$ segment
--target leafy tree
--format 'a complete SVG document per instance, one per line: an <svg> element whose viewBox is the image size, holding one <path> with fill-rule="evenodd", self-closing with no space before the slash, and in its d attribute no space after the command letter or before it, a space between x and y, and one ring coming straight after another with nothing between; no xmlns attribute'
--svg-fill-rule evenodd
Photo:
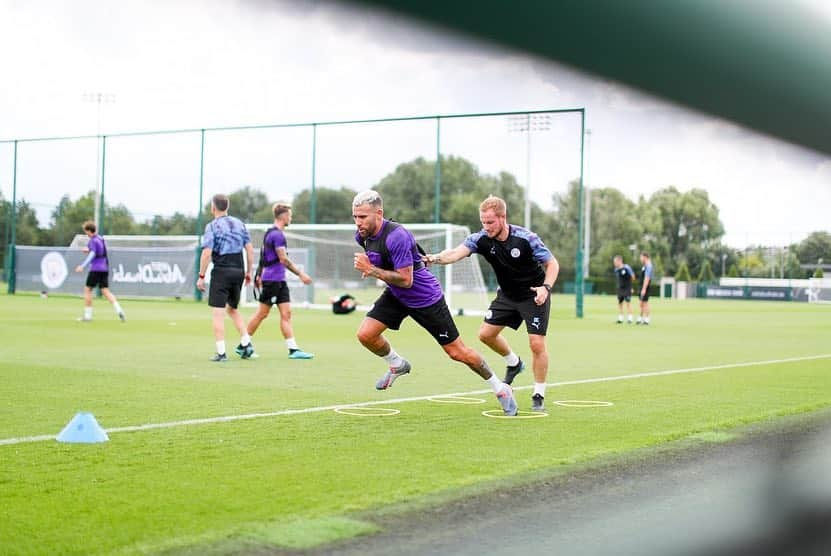
<svg viewBox="0 0 831 556"><path fill-rule="evenodd" d="M57 245L69 245L76 234L82 233L82 226L85 221L94 219L95 192L91 191L73 202L68 194L63 196L51 214L52 241Z"/></svg>
<svg viewBox="0 0 831 556"><path fill-rule="evenodd" d="M686 262L681 262L675 275L675 279L680 282L689 282L691 279L688 267Z"/></svg>
<svg viewBox="0 0 831 556"><path fill-rule="evenodd" d="M715 282L715 277L710 265L710 261L706 261L702 267L698 277L698 282Z"/></svg>
<svg viewBox="0 0 831 556"><path fill-rule="evenodd" d="M816 264L820 258L827 262L831 262L831 233L820 231L812 233L805 239L796 246L796 253L801 264Z"/></svg>
<svg viewBox="0 0 831 556"><path fill-rule="evenodd" d="M732 263L734 264L731 264L728 270L727 275L728 277L735 278L740 276L740 274L737 266L736 263Z"/></svg>
<svg viewBox="0 0 831 556"><path fill-rule="evenodd" d="M342 187L338 189L322 188L316 188L316 221L321 224L352 223L351 202L357 192L347 187ZM292 202L293 210L293 221L297 223L309 223L311 211L311 189L306 189L297 194Z"/></svg>
<svg viewBox="0 0 831 556"><path fill-rule="evenodd" d="M824 272L822 268L823 267L817 267L814 272L813 275L814 278L823 278L824 276Z"/></svg>

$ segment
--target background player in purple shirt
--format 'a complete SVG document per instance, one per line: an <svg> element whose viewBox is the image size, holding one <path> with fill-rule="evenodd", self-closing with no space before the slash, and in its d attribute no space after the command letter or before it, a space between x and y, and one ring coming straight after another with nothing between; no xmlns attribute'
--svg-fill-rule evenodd
<svg viewBox="0 0 831 556"><path fill-rule="evenodd" d="M501 381L494 375L481 355L463 343L445 301L439 282L423 263L413 236L404 226L383 218L383 202L379 193L370 190L357 194L353 201L352 211L357 230L355 237L357 243L364 248L364 252L354 254L354 267L364 276L384 281L388 285L360 325L357 335L362 345L388 363L389 369L375 385L378 390L389 388L397 378L410 372L411 364L395 352L382 334L388 329L398 330L403 319L409 316L430 333L452 359L463 363L490 383L506 415L516 415L517 409L511 387Z"/></svg>
<svg viewBox="0 0 831 556"><path fill-rule="evenodd" d="M313 283L311 277L295 265L287 255L287 242L283 230L290 225L292 218L291 205L277 202L272 206L274 226L267 231L263 239L260 261L255 278L255 284L260 290L258 311L248 322L247 329L249 335L253 336L263 320L268 317L273 305L277 305L280 315L280 328L288 349L290 359L311 359L315 356L300 349L295 341L291 320L290 292L286 280L286 269L298 276L305 285Z"/></svg>
<svg viewBox="0 0 831 556"><path fill-rule="evenodd" d="M116 297L110 290L108 284L109 268L106 244L103 238L96 233L97 228L94 222L86 221L83 225L83 230L89 239L88 245L82 251L88 254L84 261L75 268L76 272L81 272L89 265L89 273L86 280L84 295L84 315L77 320L84 321L91 321L93 313L92 304L92 289L100 286L101 293L112 305L120 320L124 322L126 317Z"/></svg>
<svg viewBox="0 0 831 556"><path fill-rule="evenodd" d="M427 263L450 264L477 252L493 267L499 286L497 296L489 307L479 332L479 339L505 359L507 366L505 382L510 384L525 367L501 333L506 325L516 330L524 322L528 333L535 382L532 397L532 411L543 411L549 359L545 341L550 311L550 294L559 272L559 264L537 234L524 228L508 224L506 202L501 198L490 196L480 204L480 220L484 229L471 235L459 246L423 258Z"/></svg>

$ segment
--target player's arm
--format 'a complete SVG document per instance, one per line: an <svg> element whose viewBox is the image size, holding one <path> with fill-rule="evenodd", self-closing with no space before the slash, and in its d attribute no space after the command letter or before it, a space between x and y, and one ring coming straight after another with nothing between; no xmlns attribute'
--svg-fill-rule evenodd
<svg viewBox="0 0 831 556"><path fill-rule="evenodd" d="M212 253L212 249L209 247L204 247L200 256L200 262L199 266L198 279L196 285L199 290L205 291L205 275L206 271L211 259Z"/></svg>
<svg viewBox="0 0 831 556"><path fill-rule="evenodd" d="M413 280L413 265L393 270L385 270L373 265L365 253L354 253L354 268L361 272L363 278L372 277L381 280L390 285L403 288L411 288Z"/></svg>
<svg viewBox="0 0 831 556"><path fill-rule="evenodd" d="M283 245L275 249L277 255L280 261L289 271L298 276L303 283L308 285L312 283L311 277L306 273L298 268L290 259L287 255L287 250Z"/></svg>
<svg viewBox="0 0 831 556"><path fill-rule="evenodd" d="M96 255L95 251L89 250L87 256L81 264L76 267L75 272L82 272L92 261Z"/></svg>
<svg viewBox="0 0 831 556"><path fill-rule="evenodd" d="M253 246L249 240L244 246L246 254L246 262L245 283L248 284L251 282L252 276L253 261L254 255Z"/></svg>
<svg viewBox="0 0 831 556"><path fill-rule="evenodd" d="M559 272L559 264L556 258L553 255L542 264L545 271L545 275L543 283L541 286L530 288L536 292L535 299L535 303L542 306L550 295L550 294L553 287L556 282Z"/></svg>
<svg viewBox="0 0 831 556"><path fill-rule="evenodd" d="M451 264L471 255L472 251L463 243L454 248L444 250L436 254L427 254L422 257L422 261L426 264L438 264L442 265Z"/></svg>
<svg viewBox="0 0 831 556"><path fill-rule="evenodd" d="M641 292L641 296L645 296L649 286L651 282L651 278L649 275L645 275L644 278L642 287Z"/></svg>

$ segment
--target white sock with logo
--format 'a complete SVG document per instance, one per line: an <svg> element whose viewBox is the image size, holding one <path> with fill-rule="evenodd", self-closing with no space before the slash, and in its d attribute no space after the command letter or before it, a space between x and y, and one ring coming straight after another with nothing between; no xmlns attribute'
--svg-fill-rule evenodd
<svg viewBox="0 0 831 556"><path fill-rule="evenodd" d="M216 342L216 349L217 353L221 355L226 353L226 349L224 340L222 340Z"/></svg>
<svg viewBox="0 0 831 556"><path fill-rule="evenodd" d="M493 373L487 380L493 389L496 394L499 394L502 390L503 386L503 382Z"/></svg>
<svg viewBox="0 0 831 556"><path fill-rule="evenodd" d="M404 360L391 348L388 354L381 357L389 364L390 368L396 369L401 367L404 363Z"/></svg>
<svg viewBox="0 0 831 556"><path fill-rule="evenodd" d="M518 364L520 360L520 358L515 354L516 353L512 351L507 355L503 356L507 366L514 366Z"/></svg>

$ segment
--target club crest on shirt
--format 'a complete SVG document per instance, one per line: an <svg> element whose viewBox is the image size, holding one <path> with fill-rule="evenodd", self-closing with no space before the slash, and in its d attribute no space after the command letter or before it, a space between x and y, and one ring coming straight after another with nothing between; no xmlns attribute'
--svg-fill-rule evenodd
<svg viewBox="0 0 831 556"><path fill-rule="evenodd" d="M520 255L520 250L517 248L513 248L512 250L511 248L510 255L514 258L518 258Z"/></svg>
<svg viewBox="0 0 831 556"><path fill-rule="evenodd" d="M487 310L485 314L485 318L487 319L491 319L493 315L492 311L491 310Z"/></svg>

